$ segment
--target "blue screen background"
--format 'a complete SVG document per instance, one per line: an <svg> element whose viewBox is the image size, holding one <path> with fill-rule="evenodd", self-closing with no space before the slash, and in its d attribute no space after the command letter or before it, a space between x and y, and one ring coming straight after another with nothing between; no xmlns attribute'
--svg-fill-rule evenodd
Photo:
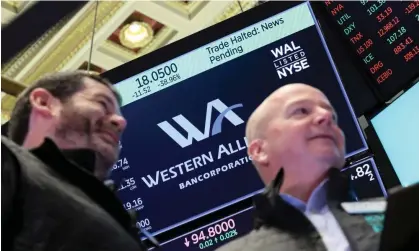
<svg viewBox="0 0 419 251"><path fill-rule="evenodd" d="M419 108L419 82L403 94L371 120L373 126L382 144L401 183L405 187L413 184L419 182L419 116L418 112Z"/></svg>

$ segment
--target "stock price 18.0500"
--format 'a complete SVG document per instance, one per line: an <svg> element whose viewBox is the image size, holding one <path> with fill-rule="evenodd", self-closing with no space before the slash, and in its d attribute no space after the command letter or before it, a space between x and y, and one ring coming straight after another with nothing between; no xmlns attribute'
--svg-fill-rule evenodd
<svg viewBox="0 0 419 251"><path fill-rule="evenodd" d="M149 85L154 82L159 81L158 86L163 86L180 79L180 75L178 73L178 67L175 63L171 63L161 67L155 70L151 71L151 73L144 74L135 79L135 81L138 87L137 91L134 92L133 97L136 98L140 97L152 91L152 86Z"/></svg>
<svg viewBox="0 0 419 251"><path fill-rule="evenodd" d="M135 82L138 86L138 90L133 93L132 98L138 98L152 91L152 86L149 85L155 81L159 81L158 86L164 86L170 83L180 79L180 75L178 73L178 68L175 63L171 63L171 64L161 67L155 70L148 74L144 74L135 79Z"/></svg>
<svg viewBox="0 0 419 251"><path fill-rule="evenodd" d="M174 63L170 63L172 64L168 65L158 68L158 69L151 72L150 76L146 75L147 74L140 76L141 77L135 79L139 86L137 87L141 88L153 82L151 81L156 81L160 79L162 79L175 73L178 71L178 66Z"/></svg>

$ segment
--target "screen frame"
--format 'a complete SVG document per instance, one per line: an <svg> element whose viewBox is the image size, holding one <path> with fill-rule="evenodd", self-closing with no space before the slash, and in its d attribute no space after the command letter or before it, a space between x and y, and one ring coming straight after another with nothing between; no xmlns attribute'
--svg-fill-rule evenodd
<svg viewBox="0 0 419 251"><path fill-rule="evenodd" d="M368 112L367 111L364 115L368 122L370 123L371 120L389 107L396 101L412 88L414 86L417 84L419 84L419 76L406 86L406 88L398 93L397 94L399 95L392 97L394 98L385 103Z"/></svg>
<svg viewBox="0 0 419 251"><path fill-rule="evenodd" d="M372 119L373 119L377 116L383 112L388 108L395 102L399 99L412 88L417 84L419 84L419 77L416 77L414 81L407 86L405 90L401 91L397 94L400 94L390 101L386 103L378 108L374 110L369 112L364 115L367 120L371 125L372 127Z"/></svg>
<svg viewBox="0 0 419 251"><path fill-rule="evenodd" d="M377 132L374 127L372 120L383 112L399 99L412 88L416 85L419 85L419 76L415 81L408 86L402 93L389 103L384 104L381 108L371 112L365 115L369 126L366 131L368 138L372 136L373 146L369 143L371 150L376 156L380 156L379 159L381 160L376 159L377 164L381 164L383 167L383 175L386 176L386 179L382 178L385 185L388 183L390 187L387 188L389 189L393 187L402 185L400 180L387 153L386 152L383 144Z"/></svg>
<svg viewBox="0 0 419 251"><path fill-rule="evenodd" d="M349 107L353 120L356 124L357 130L363 144L363 147L349 154L344 158L350 158L368 150L368 145L359 123L340 75L333 57L332 57L311 2L307 1L284 2L280 1L269 1L217 24L209 27L150 53L140 58L131 61L109 71L102 73L101 76L109 80L115 85L131 77L164 63L168 63L169 61L193 51L219 39L221 39L256 23L302 4L307 3L316 29L336 78L343 95Z"/></svg>
<svg viewBox="0 0 419 251"><path fill-rule="evenodd" d="M102 73L101 76L116 84L130 77L145 71L174 59L206 45L218 39L222 38L256 23L304 3L308 4L318 36L321 41L335 75L335 77L340 86L339 86L352 114L353 120L357 127L359 135L363 143L363 147L347 156L347 158L355 156L359 153L364 152L368 150L368 145L358 121L354 110L350 102L341 78L337 70L336 63L331 55L323 34L319 26L318 20L310 2L308 1L284 2L270 1L236 16L177 41L132 61L106 72ZM208 216L208 214L199 218L192 219L165 231L159 231L154 234L158 239L170 236L180 235L193 224L200 222L203 217ZM225 207L212 212L224 211ZM235 202L232 206L240 203Z"/></svg>
<svg viewBox="0 0 419 251"><path fill-rule="evenodd" d="M183 55L206 45L211 42L219 39L252 25L257 21L254 20L262 20L280 13L307 1L288 1L282 2L270 1L253 8L221 22L208 27L197 32L158 49L141 57L114 68L101 74L101 76L107 79L115 85L124 80L130 77L145 71L175 58ZM130 76L128 77L121 78L121 76Z"/></svg>
<svg viewBox="0 0 419 251"><path fill-rule="evenodd" d="M365 130L367 137L367 141L369 145L371 153L375 161L376 165L381 177L381 179L387 191L390 189L402 185L399 179L383 146L379 138L377 133L369 120L368 121L368 126Z"/></svg>

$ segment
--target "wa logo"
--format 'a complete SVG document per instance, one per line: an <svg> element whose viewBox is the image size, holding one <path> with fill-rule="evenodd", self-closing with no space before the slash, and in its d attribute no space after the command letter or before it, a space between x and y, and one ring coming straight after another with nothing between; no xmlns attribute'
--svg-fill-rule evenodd
<svg viewBox="0 0 419 251"><path fill-rule="evenodd" d="M204 133L197 128L188 120L181 114L174 117L173 118L174 121L187 132L187 137L184 136L168 122L164 121L158 124L159 127L179 145L183 148L188 146L192 144L193 139L201 141L211 136L221 133L222 129L222 123L224 118L231 122L235 127L245 122L235 113L231 110L244 106L241 104L237 104L227 107L223 102L218 99L208 102L206 112ZM220 113L211 126L211 115L213 109L217 110Z"/></svg>

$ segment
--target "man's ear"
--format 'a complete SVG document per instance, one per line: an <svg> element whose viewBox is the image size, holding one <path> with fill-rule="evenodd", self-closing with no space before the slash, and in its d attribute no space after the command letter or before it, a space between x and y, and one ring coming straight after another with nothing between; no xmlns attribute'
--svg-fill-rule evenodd
<svg viewBox="0 0 419 251"><path fill-rule="evenodd" d="M264 141L260 139L255 139L257 140L254 140L249 144L248 151L249 156L251 157L253 161L257 162L260 166L264 166L268 164L268 155L264 146Z"/></svg>
<svg viewBox="0 0 419 251"><path fill-rule="evenodd" d="M56 108L58 101L50 92L43 88L36 88L30 93L29 98L30 104L31 102L32 111L45 117L49 117L53 116L57 109Z"/></svg>

